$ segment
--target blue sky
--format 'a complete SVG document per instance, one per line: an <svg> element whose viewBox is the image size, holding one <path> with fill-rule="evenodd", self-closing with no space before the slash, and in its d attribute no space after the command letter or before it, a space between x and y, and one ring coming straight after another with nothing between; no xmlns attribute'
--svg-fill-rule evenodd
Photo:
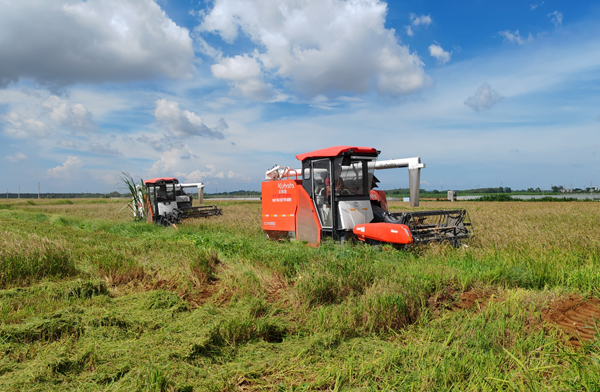
<svg viewBox="0 0 600 392"><path fill-rule="evenodd" d="M19 1L5 0L0 2L0 183L11 192L36 192L39 181L43 192L107 192L122 189L118 176L125 171L137 177L175 176L185 182L205 182L208 191L258 190L265 171L274 164L297 167L296 154L335 145L363 145L381 149L381 159L420 157L427 166L421 173L422 189L464 189L476 187L548 188L552 185L583 187L600 183L600 3L588 1L467 1L458 3L425 1L402 2L321 0L290 1L248 0L180 1L168 0L91 0ZM408 175L404 169L378 172L382 188L408 187Z"/></svg>

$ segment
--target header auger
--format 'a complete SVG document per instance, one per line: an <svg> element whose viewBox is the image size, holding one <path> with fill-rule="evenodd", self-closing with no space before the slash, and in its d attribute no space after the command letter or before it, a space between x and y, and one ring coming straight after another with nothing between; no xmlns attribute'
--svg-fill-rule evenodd
<svg viewBox="0 0 600 392"><path fill-rule="evenodd" d="M367 147L337 146L295 156L302 162L302 169L276 166L267 171L265 180L262 184L262 225L269 238L290 238L318 245L324 237L331 237L335 240L343 241L351 236L369 243L388 243L400 246L416 243L439 242L447 241L456 246L473 233L468 213L464 210L440 211L417 211L394 213L388 211L385 192L373 189L378 181L374 175L374 170L408 167L411 207L418 206L420 179L420 169L425 167L418 157L376 162L380 151Z"/></svg>

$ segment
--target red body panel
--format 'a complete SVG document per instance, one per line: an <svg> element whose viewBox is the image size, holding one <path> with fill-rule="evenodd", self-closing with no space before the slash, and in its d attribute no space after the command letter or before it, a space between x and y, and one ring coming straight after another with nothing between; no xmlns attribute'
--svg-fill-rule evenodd
<svg viewBox="0 0 600 392"><path fill-rule="evenodd" d="M375 148L367 147L340 146L339 146L335 146L306 153L297 155L296 156L297 160L303 161L308 158L319 158L334 157L338 156L343 153L352 150L356 153L373 154L377 153L377 150Z"/></svg>
<svg viewBox="0 0 600 392"><path fill-rule="evenodd" d="M312 200L302 186L301 181L287 179L276 181L266 181L261 184L262 192L262 226L264 231L274 238L278 238L287 237L287 233L292 232L295 234L295 238L300 241L305 241L310 244L319 245L321 237L321 227L319 219Z"/></svg>
<svg viewBox="0 0 600 392"><path fill-rule="evenodd" d="M387 211L388 211L388 208L387 199L384 191L371 189L369 195L370 195L370 199L371 201L375 201L379 203L380 207Z"/></svg>
<svg viewBox="0 0 600 392"><path fill-rule="evenodd" d="M408 227L409 226L389 223L368 223L355 226L353 231L359 240L364 241L368 239L374 240L387 243L404 244L412 244L414 240Z"/></svg>
<svg viewBox="0 0 600 392"><path fill-rule="evenodd" d="M262 182L262 212L263 230L268 231L296 231L296 215L298 208L298 185L295 180L281 180L279 181L270 181Z"/></svg>

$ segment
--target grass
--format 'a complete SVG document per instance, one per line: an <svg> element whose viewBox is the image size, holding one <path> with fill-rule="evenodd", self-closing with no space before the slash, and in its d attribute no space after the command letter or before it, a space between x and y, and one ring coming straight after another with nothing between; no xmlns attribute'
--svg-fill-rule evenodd
<svg viewBox="0 0 600 392"><path fill-rule="evenodd" d="M468 208L476 233L465 249L439 245L402 250L326 242L319 249L293 242L267 242L260 228L260 203L223 201L224 215L216 218L187 220L178 230L133 222L123 200L96 203L84 199L63 203L44 199L29 203L13 199L0 205L0 287L0 390L59 390L220 391L257 390L289 391L344 390L598 390L600 386L600 349L597 341L583 342L581 349L571 346L562 330L543 321L542 313L552 302L573 294L600 298L600 203L540 202L423 202L421 208ZM461 307L461 293L477 293L478 299L471 307ZM406 209L402 203L390 203L394 211Z"/></svg>
<svg viewBox="0 0 600 392"><path fill-rule="evenodd" d="M47 278L61 278L76 275L77 271L74 261L69 250L63 241L53 241L35 234L28 234L24 236L16 235L10 232L0 232L0 258L2 265L0 272L0 288L6 288L12 286L29 284Z"/></svg>

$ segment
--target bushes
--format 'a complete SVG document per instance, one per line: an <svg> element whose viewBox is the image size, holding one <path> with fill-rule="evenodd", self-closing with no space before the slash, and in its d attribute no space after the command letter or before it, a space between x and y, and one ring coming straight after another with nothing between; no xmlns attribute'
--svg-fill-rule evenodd
<svg viewBox="0 0 600 392"><path fill-rule="evenodd" d="M493 194L491 195L485 195L476 200L479 201L514 201L517 199L515 199L509 195L505 194Z"/></svg>

